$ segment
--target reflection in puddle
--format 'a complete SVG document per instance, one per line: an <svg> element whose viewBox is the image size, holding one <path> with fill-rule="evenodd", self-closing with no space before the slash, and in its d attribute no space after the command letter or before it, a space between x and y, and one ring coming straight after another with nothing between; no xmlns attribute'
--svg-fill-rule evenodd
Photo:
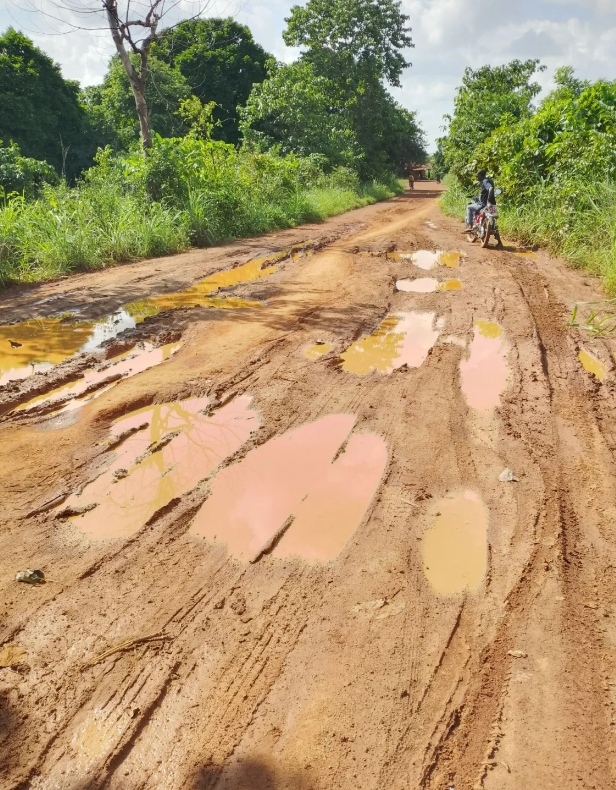
<svg viewBox="0 0 616 790"><path fill-rule="evenodd" d="M340 553L360 523L380 483L387 461L386 445L380 437L370 434L352 435L342 455L333 460L353 428L356 418L352 415L331 415L289 431L253 450L239 463L222 470L213 482L211 495L197 515L190 531L214 542L225 544L232 555L246 560L253 559L273 545L273 555L280 557L299 555L309 560L330 561ZM276 543L277 538L291 518L292 522Z"/></svg>
<svg viewBox="0 0 616 790"><path fill-rule="evenodd" d="M515 251L514 254L523 257L536 258L538 257L536 253L532 251Z"/></svg>
<svg viewBox="0 0 616 790"><path fill-rule="evenodd" d="M95 540L127 536L136 532L159 510L175 498L184 495L215 470L219 464L239 449L259 426L259 416L250 407L251 397L240 396L208 417L201 412L209 405L206 397L169 404L150 406L132 413L114 423L111 438L119 439L130 431L135 431L116 448L108 469L86 486L81 494L73 494L59 509L59 513L66 511L73 523Z"/></svg>
<svg viewBox="0 0 616 790"><path fill-rule="evenodd" d="M144 349L134 349L110 360L102 369L86 371L83 378L39 395L16 407L12 413L25 412L42 409L51 409L54 415L77 409L111 389L122 380L136 375L162 363L175 354L182 346L183 342L175 342L156 348L146 343Z"/></svg>
<svg viewBox="0 0 616 790"><path fill-rule="evenodd" d="M457 251L440 251L420 250L413 252L392 252L387 254L388 258L396 260L407 260L419 268L426 270L434 269L440 265L450 268L459 268L461 258L466 257L465 253Z"/></svg>
<svg viewBox="0 0 616 790"><path fill-rule="evenodd" d="M375 371L388 374L405 364L411 367L420 367L438 338L439 330L433 328L435 315L431 312L401 312L386 317L372 334L361 338L341 354L342 368L346 371L362 375Z"/></svg>
<svg viewBox="0 0 616 790"><path fill-rule="evenodd" d="M449 279L441 283L434 278L419 278L413 280L407 279L396 281L396 290L405 292L428 293L440 291L459 290L463 287L459 279Z"/></svg>
<svg viewBox="0 0 616 790"><path fill-rule="evenodd" d="M579 353L579 360L586 371L592 374L601 381L605 380L606 372L606 367L600 360L585 350L581 350Z"/></svg>
<svg viewBox="0 0 616 790"><path fill-rule="evenodd" d="M432 507L430 516L432 523L425 534L422 545L423 568L426 578L435 592L443 596L450 596L465 592L477 591L485 576L487 567L487 542L488 512L480 498L470 490L463 494L446 497Z"/></svg>
<svg viewBox="0 0 616 790"><path fill-rule="evenodd" d="M508 369L505 358L505 350L503 346L502 329L497 323L481 321L476 321L474 328L474 337L471 343L469 358L460 362L461 386L469 406L479 410L484 410L496 407L500 404L500 397L506 386L508 377Z"/></svg>
<svg viewBox="0 0 616 790"><path fill-rule="evenodd" d="M327 354L332 350L333 346L331 343L320 343L310 346L305 352L305 356L311 360L315 360Z"/></svg>
<svg viewBox="0 0 616 790"><path fill-rule="evenodd" d="M215 294L221 289L253 281L274 274L280 261L306 245L296 245L296 247L250 261L243 265L217 273L181 292L152 297L129 303L102 319L82 321L68 315L29 320L18 324L0 326L0 386L12 380L23 379L37 372L42 372L78 353L93 352L107 340L141 323L148 317L176 308L202 306L220 309L240 309L264 306L262 302Z"/></svg>

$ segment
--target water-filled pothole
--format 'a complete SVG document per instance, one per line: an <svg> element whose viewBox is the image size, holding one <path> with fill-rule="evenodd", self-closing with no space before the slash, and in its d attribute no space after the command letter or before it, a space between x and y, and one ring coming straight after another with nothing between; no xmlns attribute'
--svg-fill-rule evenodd
<svg viewBox="0 0 616 790"><path fill-rule="evenodd" d="M331 352L333 345L329 343L322 342L324 343L320 343L314 344L307 348L304 353L307 358L312 360L316 360L327 354Z"/></svg>
<svg viewBox="0 0 616 790"><path fill-rule="evenodd" d="M134 348L112 359L96 370L87 370L81 379L40 394L13 409L11 413L32 412L44 411L55 415L63 412L77 409L111 389L121 381L136 375L160 364L173 356L183 346L182 342L168 343L158 348L146 343L143 349Z"/></svg>
<svg viewBox="0 0 616 790"><path fill-rule="evenodd" d="M341 354L343 370L360 375L365 375L373 371L389 374L406 364L410 367L420 367L426 359L430 350L438 340L439 330L434 327L435 313L413 311L393 314L386 317L372 334L364 336Z"/></svg>
<svg viewBox="0 0 616 790"><path fill-rule="evenodd" d="M484 579L487 568L487 545L488 511L479 497L473 491L467 491L461 494L447 496L433 505L428 516L430 524L424 536L422 544L422 557L424 573L433 590L441 596L450 596L466 592L476 591Z"/></svg>
<svg viewBox="0 0 616 790"><path fill-rule="evenodd" d="M592 374L601 381L605 380L606 374L606 368L605 364L584 349L582 349L579 353L578 357L584 369L588 372Z"/></svg>
<svg viewBox="0 0 616 790"><path fill-rule="evenodd" d="M231 554L245 560L255 559L266 551L280 558L296 555L312 561L330 561L340 553L359 525L378 488L387 463L386 445L380 437L373 434L350 435L356 420L354 415L339 414L328 416L289 431L252 450L241 462L222 470L212 483L212 493L195 518L190 531L215 543L223 543ZM348 438L344 452L335 457Z"/></svg>
<svg viewBox="0 0 616 790"><path fill-rule="evenodd" d="M12 325L0 326L0 385L43 371L79 353L93 352L104 343L127 329L134 328L147 318L169 310L188 307L202 306L220 309L241 309L264 306L262 302L218 294L218 290L254 281L276 272L280 261L307 245L297 245L292 248L250 261L240 266L219 272L180 292L150 297L126 304L112 314L96 320L78 320L75 315L66 314L49 318L35 319Z"/></svg>
<svg viewBox="0 0 616 790"><path fill-rule="evenodd" d="M474 336L471 343L469 357L460 361L461 387L469 406L479 410L485 410L497 407L500 403L500 397L506 386L509 374L503 342L503 330L497 323L484 321L476 321L474 325Z"/></svg>
<svg viewBox="0 0 616 790"><path fill-rule="evenodd" d="M396 260L405 260L411 263L420 269L427 270L433 269L439 266L444 266L450 268L458 268L462 258L466 257L465 253L459 251L425 250L419 250L408 252L399 251L387 253L388 258Z"/></svg>
<svg viewBox="0 0 616 790"><path fill-rule="evenodd" d="M106 470L79 493L71 495L58 510L58 515L70 517L71 521L92 539L98 540L128 536L136 532L159 510L175 498L183 496L209 475L227 458L237 451L259 426L259 417L252 408L250 396L241 396L208 416L202 412L208 405L208 398L198 398L169 404L149 406L132 413L113 423L110 439L120 441Z"/></svg>
<svg viewBox="0 0 616 790"><path fill-rule="evenodd" d="M458 290L462 289L462 284L460 280L456 279L448 279L443 282L439 282L436 278L418 278L413 280L408 279L398 280L396 283L396 289L403 292L428 293L442 291Z"/></svg>

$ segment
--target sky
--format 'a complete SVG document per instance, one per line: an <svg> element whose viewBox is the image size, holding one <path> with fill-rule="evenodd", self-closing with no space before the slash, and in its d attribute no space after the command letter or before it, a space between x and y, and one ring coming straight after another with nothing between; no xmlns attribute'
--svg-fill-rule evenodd
<svg viewBox="0 0 616 790"><path fill-rule="evenodd" d="M415 112L426 133L429 151L435 148L435 139L442 134L443 115L452 111L455 92L466 67L505 63L513 59L539 58L548 68L538 79L545 91L550 89L555 69L563 65L572 65L580 78L616 80L616 0L402 0L403 11L410 17L414 47L406 54L412 65L402 76L402 87L391 91L402 105ZM65 77L78 80L84 85L100 82L114 51L109 32L101 25L99 30L74 30L65 34L66 26L54 19L58 14L54 0L0 0L0 32L12 25L27 34L61 66ZM237 21L250 27L256 40L279 60L287 62L297 57L298 51L284 46L281 33L294 0L210 0L205 16L233 16ZM187 16L195 9L191 0L180 0ZM96 0L71 0L76 5L96 7ZM80 25L93 27L96 17L80 18Z"/></svg>

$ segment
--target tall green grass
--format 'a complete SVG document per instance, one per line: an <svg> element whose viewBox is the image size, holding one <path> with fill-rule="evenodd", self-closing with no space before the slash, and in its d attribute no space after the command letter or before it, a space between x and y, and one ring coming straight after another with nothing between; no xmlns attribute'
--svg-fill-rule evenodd
<svg viewBox="0 0 616 790"><path fill-rule="evenodd" d="M602 278L606 290L611 296L616 296L616 183L603 181L593 184L587 183L563 186L553 185L536 188L532 194L522 202L516 202L505 194L499 202L499 225L502 234L523 244L542 246L553 254L563 256L572 266L586 269ZM446 215L464 218L467 204L466 191L459 181L448 177L448 190L440 197L440 207Z"/></svg>
<svg viewBox="0 0 616 790"><path fill-rule="evenodd" d="M317 161L237 150L222 143L210 143L186 139L171 141L161 139L146 163L139 157L114 157L107 151L82 182L71 188L64 185L46 187L37 200L27 200L20 196L9 196L0 205L0 285L16 281L39 281L77 270L97 269L110 264L175 253L193 246L202 247L326 218L389 197L400 191L393 177L389 183L359 184L354 173L342 169L325 174Z"/></svg>

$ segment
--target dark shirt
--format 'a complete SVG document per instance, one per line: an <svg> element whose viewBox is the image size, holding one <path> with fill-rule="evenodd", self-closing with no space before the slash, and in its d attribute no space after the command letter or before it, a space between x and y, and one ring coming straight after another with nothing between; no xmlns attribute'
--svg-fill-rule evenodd
<svg viewBox="0 0 616 790"><path fill-rule="evenodd" d="M494 183L492 179L486 177L482 183L481 196L480 201L482 209L487 205L488 201L488 197L490 189L494 188ZM496 201L495 196L494 198L494 204Z"/></svg>

